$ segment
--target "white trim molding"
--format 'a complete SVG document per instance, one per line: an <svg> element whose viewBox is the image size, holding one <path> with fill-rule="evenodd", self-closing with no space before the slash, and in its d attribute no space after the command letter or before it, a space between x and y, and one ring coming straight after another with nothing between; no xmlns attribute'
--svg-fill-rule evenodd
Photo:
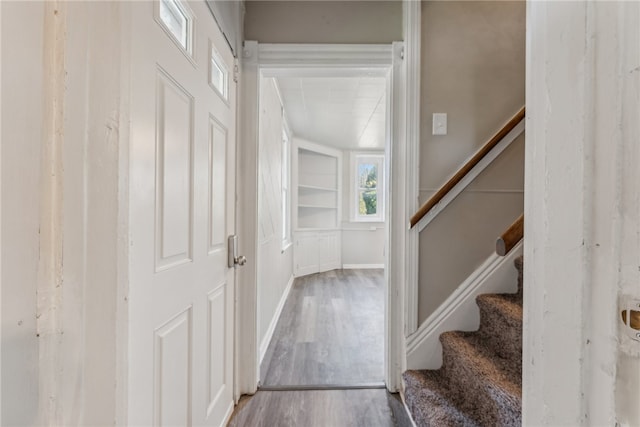
<svg viewBox="0 0 640 427"><path fill-rule="evenodd" d="M420 143L421 67L421 12L422 2L418 1L404 0L405 50L406 96L405 116L406 144L405 166L406 170L406 213L404 220L408 222L410 215L417 211L419 200L419 175ZM419 236L417 230L409 230L406 239L406 286L404 303L405 307L405 334L409 335L417 329L418 323L418 286Z"/></svg>
<svg viewBox="0 0 640 427"><path fill-rule="evenodd" d="M409 369L436 369L440 367L442 362L442 349L439 339L440 334L447 331L457 330L470 331L477 330L479 325L479 310L474 299L480 294L487 293L515 292L517 288L517 271L512 262L523 253L523 245L522 240L504 257L493 254L470 275L423 323L418 330L407 339L407 364Z"/></svg>
<svg viewBox="0 0 640 427"><path fill-rule="evenodd" d="M263 360L275 331L276 326L293 285L295 279L293 275L292 275L289 280L278 304L275 311L265 335L260 345L260 349L259 362L261 364Z"/></svg>
<svg viewBox="0 0 640 427"><path fill-rule="evenodd" d="M237 402L242 394L253 394L257 391L259 358L257 319L257 279L258 227L258 174L259 72L257 58L258 42L246 41L244 45L240 64L239 107L236 150L237 172L236 186L245 190L238 192L236 215L236 229L242 231L238 233L239 248L248 260L246 265L236 270L236 297L235 382L234 397Z"/></svg>
<svg viewBox="0 0 640 427"><path fill-rule="evenodd" d="M387 229L388 253L394 253L386 260L385 275L388 291L385 297L385 382L390 391L397 391L400 385L400 375L404 358L404 336L402 332L402 312L405 262L404 257L407 212L405 212L404 175L406 156L403 143L404 137L405 78L402 63L403 42L384 45L369 45L259 44L254 41L244 41L240 94L240 115L238 127L238 188L243 189L238 194L238 224L240 246L249 261L238 273L237 323L236 372L237 383L236 398L241 394L253 394L257 390L260 355L260 345L257 330L257 281L255 264L257 249L257 188L258 127L259 77L295 76L300 77L323 76L349 77L354 76L384 76L389 82L389 103L387 139L387 171L387 197L393 191L393 201L399 207L386 206L389 222ZM395 158L395 165L388 164Z"/></svg>
<svg viewBox="0 0 640 427"><path fill-rule="evenodd" d="M261 67L268 68L276 67L291 68L296 67L308 68L329 67L334 68L338 67L353 68L367 67L380 68L387 68L391 66L392 48L390 44L375 44L371 45L361 44L346 44L342 45L330 44L259 44L258 59Z"/></svg>

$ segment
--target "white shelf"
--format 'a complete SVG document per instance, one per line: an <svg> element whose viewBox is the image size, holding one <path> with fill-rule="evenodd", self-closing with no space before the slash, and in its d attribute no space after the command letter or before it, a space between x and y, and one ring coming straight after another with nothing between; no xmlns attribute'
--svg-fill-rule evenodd
<svg viewBox="0 0 640 427"><path fill-rule="evenodd" d="M298 207L301 208L305 208L324 209L337 209L337 207L333 206L312 205L305 205L299 204Z"/></svg>
<svg viewBox="0 0 640 427"><path fill-rule="evenodd" d="M295 215L293 225L299 229L333 229L339 226L341 196L341 159L342 153L338 150L332 148L310 143L297 143L294 154L294 196Z"/></svg>
<svg viewBox="0 0 640 427"><path fill-rule="evenodd" d="M294 248L293 252L294 262L294 276L299 276L341 267L341 231L339 230L341 213L341 198L342 151L301 140L294 139L294 150L292 159L293 171L293 208Z"/></svg>

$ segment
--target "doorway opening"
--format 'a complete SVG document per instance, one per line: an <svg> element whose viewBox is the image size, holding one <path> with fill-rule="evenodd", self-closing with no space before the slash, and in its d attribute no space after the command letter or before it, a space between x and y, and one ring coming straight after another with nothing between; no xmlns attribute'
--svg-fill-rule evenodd
<svg viewBox="0 0 640 427"><path fill-rule="evenodd" d="M388 233L386 197L386 154L389 150L389 113L390 69L333 69L267 68L259 71L258 191L257 307L260 390L350 388L385 388L385 371L386 237Z"/></svg>

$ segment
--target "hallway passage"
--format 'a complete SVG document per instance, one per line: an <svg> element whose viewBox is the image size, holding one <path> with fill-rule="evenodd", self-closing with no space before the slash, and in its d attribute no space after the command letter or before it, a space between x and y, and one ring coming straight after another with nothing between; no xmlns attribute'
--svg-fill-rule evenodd
<svg viewBox="0 0 640 427"><path fill-rule="evenodd" d="M267 352L261 366L261 387L275 386L318 385L335 384L346 385L380 383L384 381L384 271L380 269L365 270L336 270L297 278L288 297Z"/></svg>

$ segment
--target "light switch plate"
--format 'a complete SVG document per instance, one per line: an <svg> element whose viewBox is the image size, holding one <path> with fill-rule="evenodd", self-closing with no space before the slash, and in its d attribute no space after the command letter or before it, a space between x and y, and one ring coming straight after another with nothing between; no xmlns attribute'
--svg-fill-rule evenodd
<svg viewBox="0 0 640 427"><path fill-rule="evenodd" d="M447 113L433 113L433 117L432 132L433 135L447 135Z"/></svg>

